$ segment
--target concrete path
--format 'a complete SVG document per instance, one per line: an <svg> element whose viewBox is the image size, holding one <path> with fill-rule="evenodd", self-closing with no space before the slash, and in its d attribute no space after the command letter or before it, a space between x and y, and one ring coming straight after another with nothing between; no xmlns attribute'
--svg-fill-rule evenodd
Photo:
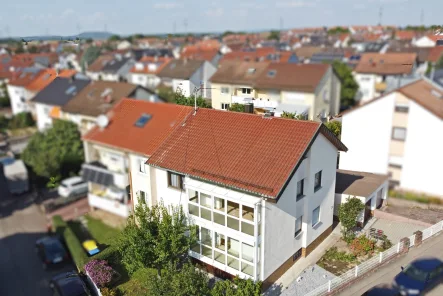
<svg viewBox="0 0 443 296"><path fill-rule="evenodd" d="M325 284L330 280L332 280L336 276L317 265L314 265L304 270L298 278L289 285L281 294L281 296L303 296L305 295L319 286Z"/></svg>
<svg viewBox="0 0 443 296"><path fill-rule="evenodd" d="M421 246L411 248L406 256L402 257L383 267L377 271L354 283L348 288L340 293L341 296L358 296L375 286L384 288L387 292L392 288L391 284L394 278L401 270L401 266L405 266L412 261L418 258L429 257L436 257L443 260L443 235L440 233L423 242ZM425 295L429 296L439 296L443 295L443 285L441 284L435 288L429 293Z"/></svg>
<svg viewBox="0 0 443 296"><path fill-rule="evenodd" d="M275 284L270 287L265 293L266 296L271 296L278 295L290 287L297 278L301 275L303 271L315 265L329 248L333 246L341 237L340 230L341 226L342 225L338 224L330 235L316 248L305 258L301 258L284 274L277 280Z"/></svg>

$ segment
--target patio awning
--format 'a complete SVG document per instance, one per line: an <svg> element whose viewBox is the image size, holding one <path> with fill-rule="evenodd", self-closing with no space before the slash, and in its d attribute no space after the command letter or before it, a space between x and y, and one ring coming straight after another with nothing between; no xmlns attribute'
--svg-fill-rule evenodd
<svg viewBox="0 0 443 296"><path fill-rule="evenodd" d="M112 173L102 169L102 168L87 164L82 165L82 176L83 180L94 183L106 186L110 186L114 185L114 179Z"/></svg>

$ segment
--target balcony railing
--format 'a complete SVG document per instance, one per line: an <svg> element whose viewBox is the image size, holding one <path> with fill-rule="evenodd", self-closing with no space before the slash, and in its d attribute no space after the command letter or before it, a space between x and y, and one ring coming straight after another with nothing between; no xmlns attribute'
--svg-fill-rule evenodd
<svg viewBox="0 0 443 296"><path fill-rule="evenodd" d="M104 210L112 213L116 215L124 217L128 217L131 207L129 203L125 203L111 198L103 195L103 196L96 195L92 193L88 193L88 201L90 206Z"/></svg>
<svg viewBox="0 0 443 296"><path fill-rule="evenodd" d="M83 174L83 179L87 180L87 181L105 186L114 186L120 188L125 188L129 183L128 174L125 172L117 172L109 170L106 166L98 162L93 162L89 163L82 164Z"/></svg>
<svg viewBox="0 0 443 296"><path fill-rule="evenodd" d="M241 97L243 96L233 96L231 97L232 103L236 103L243 104L252 103L254 104L254 108L276 108L280 104L275 100L270 100L263 98Z"/></svg>

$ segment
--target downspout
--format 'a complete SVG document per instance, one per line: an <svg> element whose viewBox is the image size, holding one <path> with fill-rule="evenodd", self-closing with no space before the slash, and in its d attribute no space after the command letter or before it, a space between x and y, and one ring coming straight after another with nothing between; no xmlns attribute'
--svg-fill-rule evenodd
<svg viewBox="0 0 443 296"><path fill-rule="evenodd" d="M258 212L260 209L261 208L257 206L260 202L261 204L261 200L254 204L254 212L256 213L254 216L254 225L255 223L254 232L255 243L254 254L254 279L255 281L259 280L257 276L257 269L261 267L258 266L258 241L258 226L259 228L258 221Z"/></svg>

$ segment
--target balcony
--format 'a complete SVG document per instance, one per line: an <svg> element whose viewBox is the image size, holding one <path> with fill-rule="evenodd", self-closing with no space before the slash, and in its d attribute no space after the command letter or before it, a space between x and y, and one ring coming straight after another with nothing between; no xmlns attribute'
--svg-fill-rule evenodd
<svg viewBox="0 0 443 296"><path fill-rule="evenodd" d="M129 183L128 174L125 172L117 172L109 170L106 166L99 162L93 162L89 163L82 164L83 175L83 179L92 183L99 184L105 186L114 186L120 188L125 188Z"/></svg>
<svg viewBox="0 0 443 296"><path fill-rule="evenodd" d="M279 105L277 101L273 100L269 100L264 98L255 98L251 97L235 96L231 96L231 99L232 103L236 103L243 104L252 103L254 104L254 108L275 108Z"/></svg>
<svg viewBox="0 0 443 296"><path fill-rule="evenodd" d="M96 191L88 194L88 201L90 206L92 207L101 209L125 218L129 216L130 211L131 207L130 203L113 199L113 197L106 194L107 193L101 193Z"/></svg>

